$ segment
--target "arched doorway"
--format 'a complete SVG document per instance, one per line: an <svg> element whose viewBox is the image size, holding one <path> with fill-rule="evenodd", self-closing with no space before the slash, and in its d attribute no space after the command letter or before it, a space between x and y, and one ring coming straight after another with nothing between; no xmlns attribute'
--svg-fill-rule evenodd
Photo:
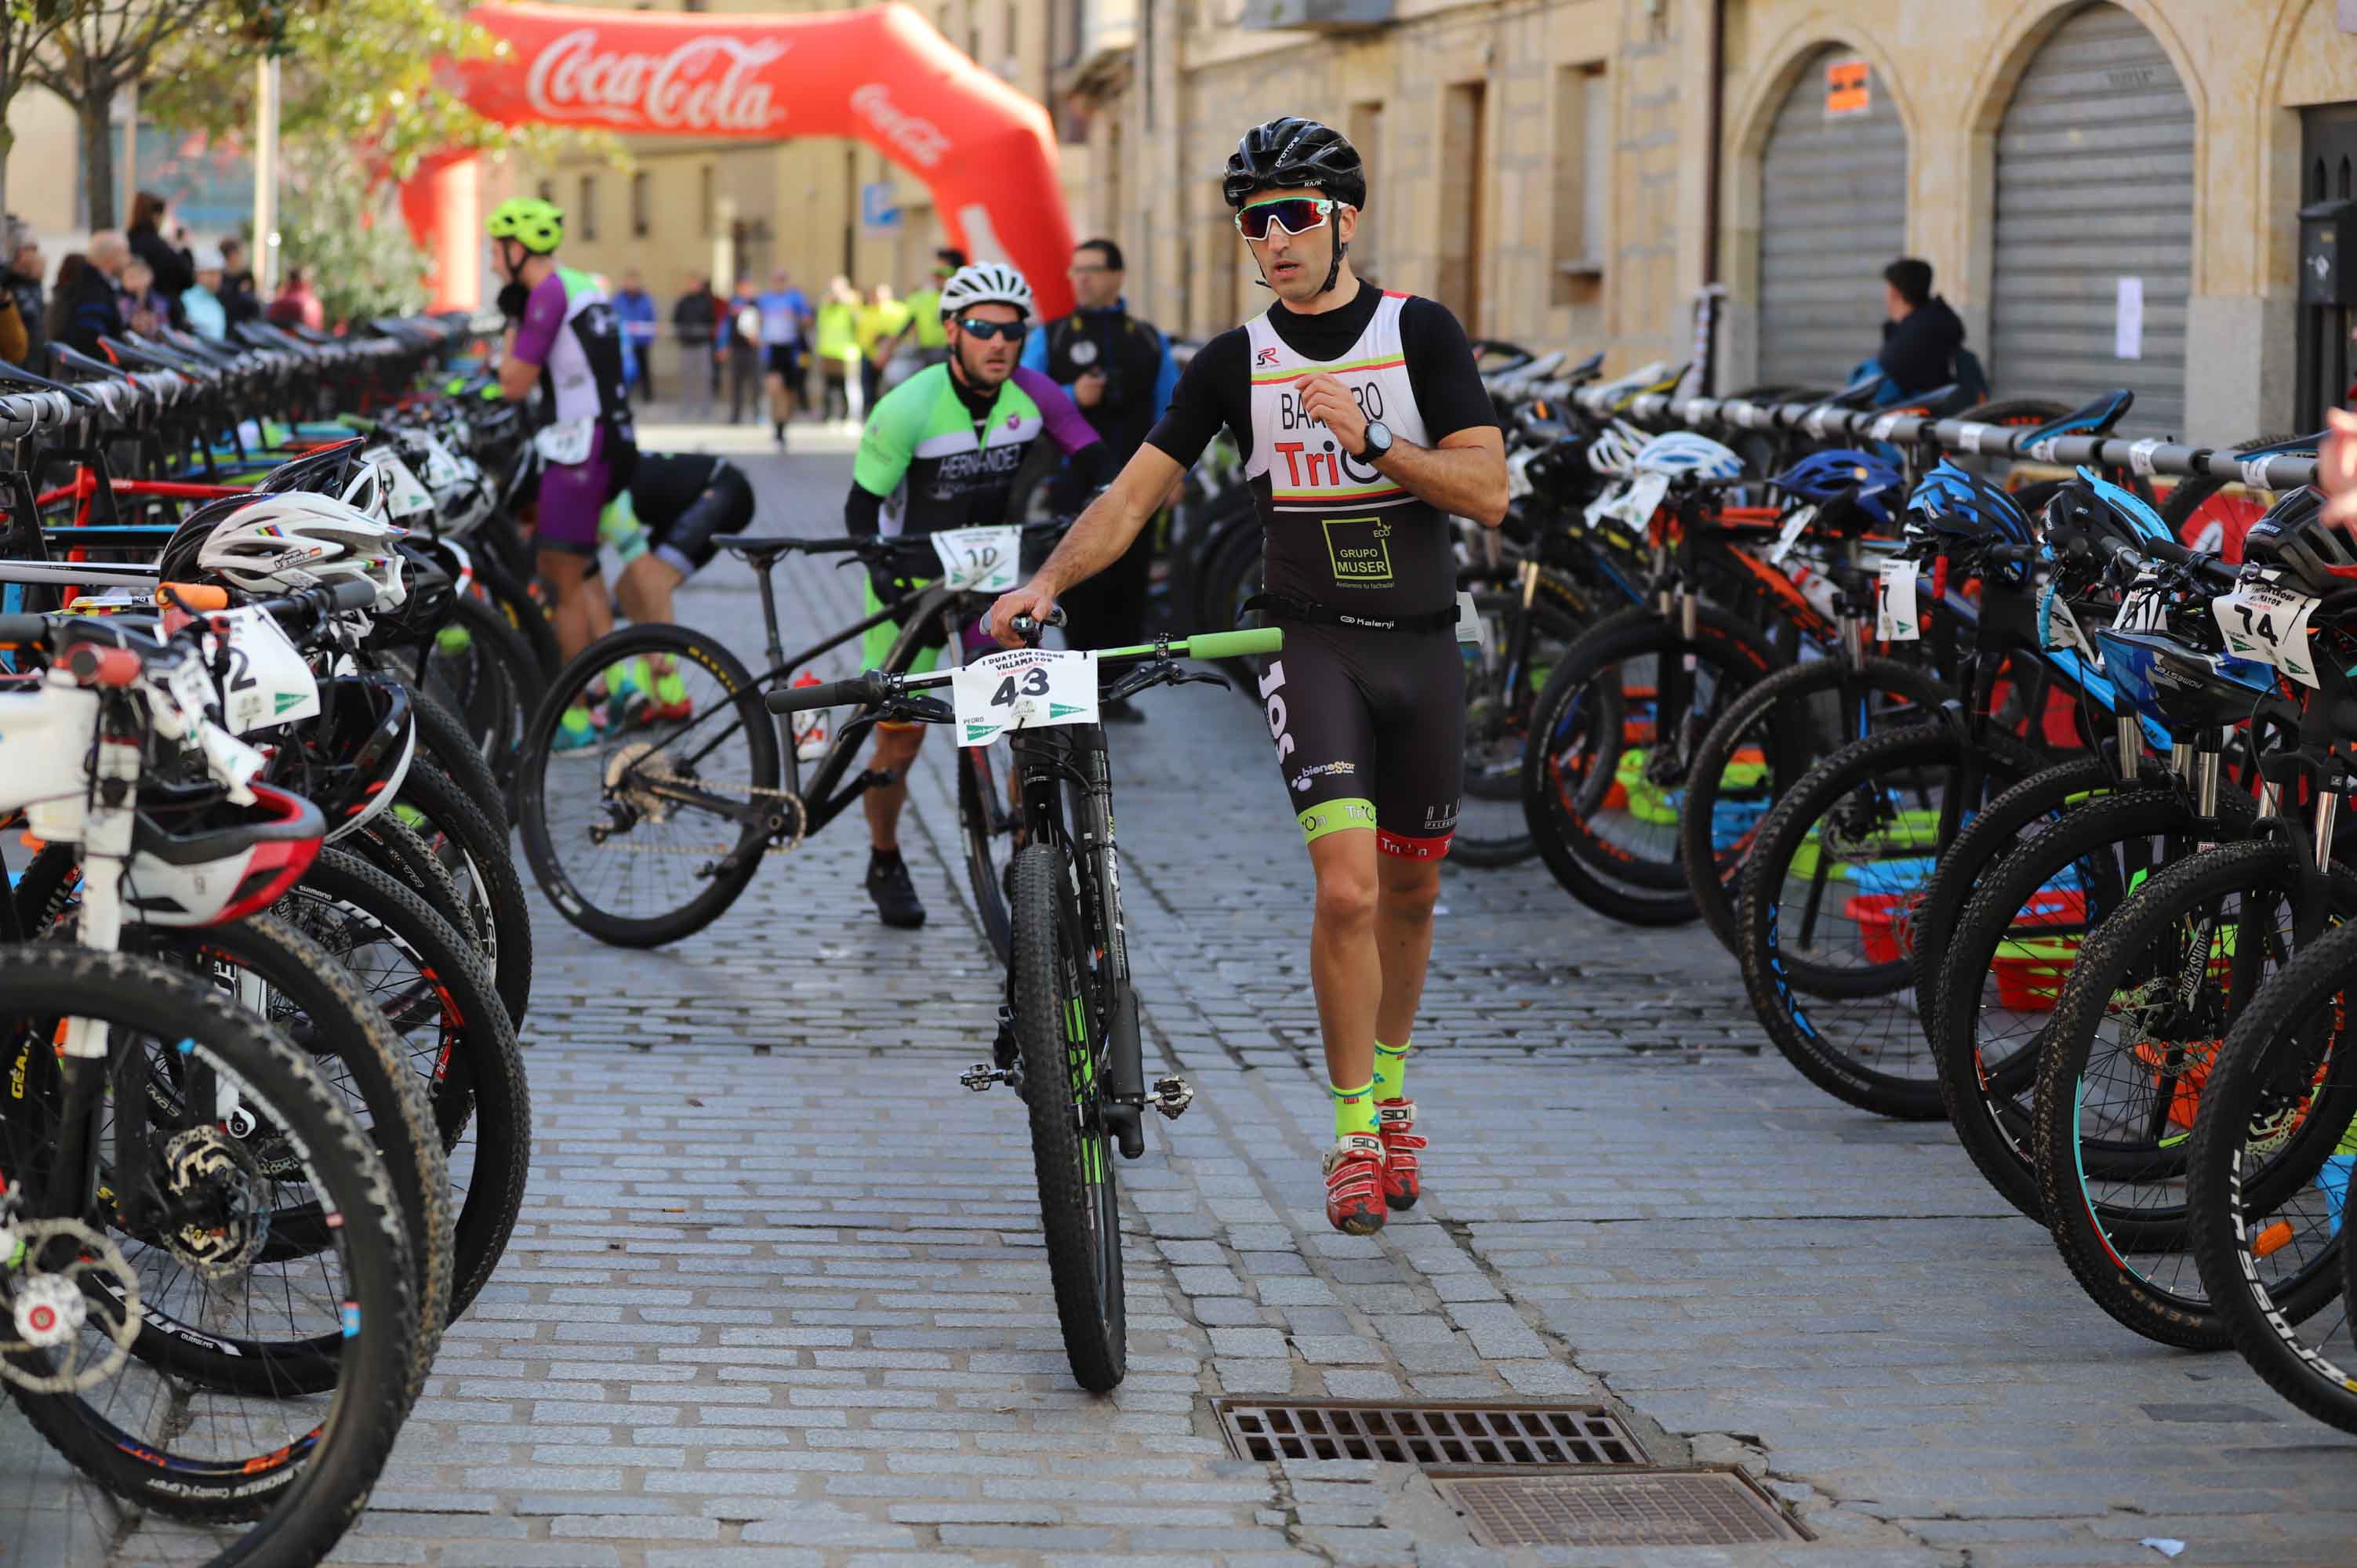
<svg viewBox="0 0 2357 1568"><path fill-rule="evenodd" d="M2192 258L2195 121L2191 102L2161 44L2118 5L2096 3L2070 15L2038 50L2016 88L1996 135L1991 376L2001 396L2046 395L2075 403L2111 387L2128 387L2137 401L2122 429L2181 434L2185 404L2185 328Z"/></svg>
<svg viewBox="0 0 2357 1568"><path fill-rule="evenodd" d="M480 6L468 16L510 46L502 58L458 62L453 71L470 107L496 121L570 125L633 134L774 141L791 136L857 137L929 186L948 240L978 258L1010 260L1026 273L1046 317L1070 311L1071 227L1057 178L1055 134L1045 109L967 59L907 5L797 16L597 11L541 3ZM444 304L470 304L475 277L449 259L474 252L479 229L476 179L445 165L432 169L404 196L404 209L423 242L441 259Z"/></svg>
<svg viewBox="0 0 2357 1568"><path fill-rule="evenodd" d="M1843 384L1851 367L1872 355L1878 341L1882 268L1903 251L1906 216L1908 145L1905 129L1889 88L1849 48L1831 45L1812 54L1776 115L1762 152L1760 226L1758 383L1829 387Z"/></svg>

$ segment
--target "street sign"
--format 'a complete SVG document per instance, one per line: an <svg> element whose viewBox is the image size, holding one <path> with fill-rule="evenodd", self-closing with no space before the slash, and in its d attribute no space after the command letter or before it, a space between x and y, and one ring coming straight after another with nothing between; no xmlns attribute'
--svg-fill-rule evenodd
<svg viewBox="0 0 2357 1568"><path fill-rule="evenodd" d="M893 187L888 180L863 184L860 188L860 219L863 228L876 231L896 231L902 226L902 214L894 201Z"/></svg>

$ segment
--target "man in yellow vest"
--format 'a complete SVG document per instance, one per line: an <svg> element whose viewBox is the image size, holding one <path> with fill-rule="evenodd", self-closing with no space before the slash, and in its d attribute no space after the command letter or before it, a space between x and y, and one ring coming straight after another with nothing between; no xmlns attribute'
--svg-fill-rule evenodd
<svg viewBox="0 0 2357 1568"><path fill-rule="evenodd" d="M904 302L910 311L910 320L892 351L898 353L912 333L914 338L914 356L920 367L946 361L948 355L946 327L941 319L940 293L942 284L968 263L965 252L954 247L938 248L931 283L909 295Z"/></svg>
<svg viewBox="0 0 2357 1568"><path fill-rule="evenodd" d="M860 306L857 324L857 338L861 357L860 374L863 403L872 409L881 393L884 366L910 324L909 307L896 299L890 285L879 284L873 288L869 301Z"/></svg>
<svg viewBox="0 0 2357 1568"><path fill-rule="evenodd" d="M861 359L858 343L859 297L846 278L839 274L831 280L826 295L815 312L816 349L823 380L824 417L856 419L864 416L865 403L853 402L861 396L854 370Z"/></svg>

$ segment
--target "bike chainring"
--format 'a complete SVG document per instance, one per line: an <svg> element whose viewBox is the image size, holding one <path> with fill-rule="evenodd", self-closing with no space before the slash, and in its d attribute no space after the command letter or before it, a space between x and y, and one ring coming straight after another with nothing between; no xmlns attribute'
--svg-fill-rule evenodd
<svg viewBox="0 0 2357 1568"><path fill-rule="evenodd" d="M103 1233L71 1219L0 1219L0 1380L34 1394L81 1394L122 1369L143 1320L137 1275L116 1247ZM91 1303L97 1294L119 1304L119 1317L102 1310L97 1323L107 1331L102 1348L82 1331L91 1325ZM63 1257L63 1266L47 1267L42 1261Z"/></svg>

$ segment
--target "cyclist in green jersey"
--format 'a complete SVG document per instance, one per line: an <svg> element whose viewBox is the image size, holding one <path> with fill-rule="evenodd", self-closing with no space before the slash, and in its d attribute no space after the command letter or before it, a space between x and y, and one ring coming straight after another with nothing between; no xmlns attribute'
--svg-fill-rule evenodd
<svg viewBox="0 0 2357 1568"><path fill-rule="evenodd" d="M1183 372L1167 412L1103 495L1088 508L1031 582L999 599L985 623L1004 640L1014 616L1043 617L1061 593L1116 561L1222 424L1235 436L1264 525L1267 609L1286 638L1258 685L1286 789L1302 830L1317 883L1310 962L1334 1103L1336 1141L1324 1161L1329 1223L1349 1234L1368 1234L1418 1199L1424 1137L1404 1090L1405 1060L1431 952L1433 904L1458 810L1465 704L1449 515L1498 526L1509 504L1502 438L1460 326L1437 302L1377 289L1353 276L1346 254L1368 187L1358 152L1330 127L1287 116L1247 132L1229 163L1222 188L1248 252L1276 300L1264 315L1208 342Z"/></svg>
<svg viewBox="0 0 2357 1568"><path fill-rule="evenodd" d="M1028 282L1011 264L985 262L962 268L942 287L939 308L951 354L947 361L919 371L878 401L868 415L845 508L846 532L858 536L916 537L944 530L1000 523L1026 455L1043 434L1069 456L1095 445L1097 438L1078 410L1050 380L1017 363L1034 302ZM862 796L873 851L865 883L885 925L918 928L926 917L898 847L897 824L906 799L905 773L920 749L926 725L881 724L871 767L893 779ZM866 667L880 667L900 630L887 622L869 630L864 650ZM884 607L877 584L866 586L866 612L872 615ZM934 667L936 649L919 655L917 672Z"/></svg>

